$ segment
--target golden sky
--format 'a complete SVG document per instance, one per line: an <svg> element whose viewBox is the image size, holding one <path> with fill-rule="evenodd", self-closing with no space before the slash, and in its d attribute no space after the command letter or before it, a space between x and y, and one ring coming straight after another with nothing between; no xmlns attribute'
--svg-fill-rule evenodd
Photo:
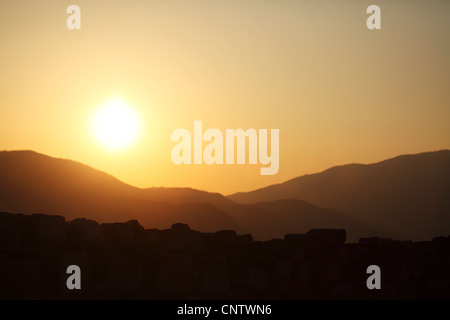
<svg viewBox="0 0 450 320"><path fill-rule="evenodd" d="M351 162L370 163L397 155L450 148L450 1L283 1L245 0L149 1L18 0L0 2L0 150L25 149L82 162L113 175L125 182L139 187L162 186L190 187L227 194L281 182L299 175L320 171L332 166ZM174 165L171 160L171 133L178 128L186 128L193 132L194 120L202 120L204 129L251 128L280 129L280 167L277 175L260 176L260 165ZM96 141L91 128L92 118L100 106L117 95L140 116L141 130L135 143L123 150L111 151ZM371 31L366 28L366 9L371 3L381 6L382 29ZM75 3L81 7L81 30L68 30L66 7Z"/></svg>

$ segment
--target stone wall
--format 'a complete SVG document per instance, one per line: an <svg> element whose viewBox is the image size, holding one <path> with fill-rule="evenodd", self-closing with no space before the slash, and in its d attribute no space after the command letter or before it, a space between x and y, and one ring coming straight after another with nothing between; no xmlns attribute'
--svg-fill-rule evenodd
<svg viewBox="0 0 450 320"><path fill-rule="evenodd" d="M379 299L450 298L450 237L437 237L429 242L396 241L389 239L363 238L356 244L345 244L346 235L345 230L327 229L314 229L305 234L289 234L285 238L261 242L253 240L251 235L238 235L233 231L221 231L213 233L203 233L191 230L186 224L174 224L169 230L145 229L136 221L102 224L81 218L67 223L63 217L38 214L28 215L0 213L0 299ZM69 290L66 286L66 270L69 265L78 265L81 269L81 290ZM378 265L381 269L381 290L369 290L366 286L367 275L366 270L369 265Z"/></svg>

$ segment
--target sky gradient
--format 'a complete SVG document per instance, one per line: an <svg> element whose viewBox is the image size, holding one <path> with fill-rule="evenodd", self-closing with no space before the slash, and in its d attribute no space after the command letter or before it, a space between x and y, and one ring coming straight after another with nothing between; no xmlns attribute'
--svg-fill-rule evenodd
<svg viewBox="0 0 450 320"><path fill-rule="evenodd" d="M0 150L31 150L57 157L73 159L109 173L127 183L137 186L190 187L227 194L239 191L245 191L284 181L299 175L321 171L331 166L353 162L368 163L403 154L450 148L450 36L450 1L239 1L235 0L199 1L44 1L19 0L0 2ZM171 151L175 144L170 138L174 129L185 128L193 132L194 120L202 120L204 129L259 128L280 130L280 165L278 175L260 176L260 165L174 165L171 160ZM99 107L117 95L135 110L141 121L141 130L137 141L126 150L110 151L96 141L91 127L92 119ZM371 31L366 28L366 8L372 4L380 5L382 15L382 29ZM66 26L66 7L75 3L81 7L81 30L68 30Z"/></svg>

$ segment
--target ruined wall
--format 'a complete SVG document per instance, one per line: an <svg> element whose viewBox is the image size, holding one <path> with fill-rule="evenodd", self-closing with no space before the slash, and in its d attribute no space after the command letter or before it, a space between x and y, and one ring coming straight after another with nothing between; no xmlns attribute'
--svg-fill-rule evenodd
<svg viewBox="0 0 450 320"><path fill-rule="evenodd" d="M9 299L231 299L387 299L410 298L450 298L450 237L438 237L429 242L394 241L389 239L363 238L356 244L345 244L345 230L315 229L305 234L291 234L282 239L267 241L253 241L251 235L238 235L233 231L221 231L213 233L203 233L191 230L186 224L175 224L168 230L145 230L136 221L100 225L94 221L83 219L66 222L63 217L37 214L29 216L14 214L0 213L0 299ZM68 290L66 286L66 270L69 265L78 265L81 269L81 290ZM369 290L366 286L367 275L366 270L369 265L378 265L381 269L381 290Z"/></svg>

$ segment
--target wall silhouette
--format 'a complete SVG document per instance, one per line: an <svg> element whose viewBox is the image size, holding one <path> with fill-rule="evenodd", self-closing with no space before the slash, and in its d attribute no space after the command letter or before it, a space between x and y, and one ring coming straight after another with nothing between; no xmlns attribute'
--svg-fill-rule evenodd
<svg viewBox="0 0 450 320"><path fill-rule="evenodd" d="M305 234L290 234L281 239L266 241L254 241L251 235L238 235L233 231L226 230L213 233L203 233L192 230L185 224L175 224L168 230L145 229L135 220L124 223L108 223L100 225L92 220L76 219L67 223L63 217L39 214L31 215L0 213L0 299L7 299L374 299L450 298L450 237L437 237L428 242L395 241L390 239L363 238L356 244L346 244L346 231L341 229L314 229ZM81 290L67 290L66 285L66 267L74 264L81 268ZM366 268L373 264L381 267L381 290L369 290L366 286Z"/></svg>

